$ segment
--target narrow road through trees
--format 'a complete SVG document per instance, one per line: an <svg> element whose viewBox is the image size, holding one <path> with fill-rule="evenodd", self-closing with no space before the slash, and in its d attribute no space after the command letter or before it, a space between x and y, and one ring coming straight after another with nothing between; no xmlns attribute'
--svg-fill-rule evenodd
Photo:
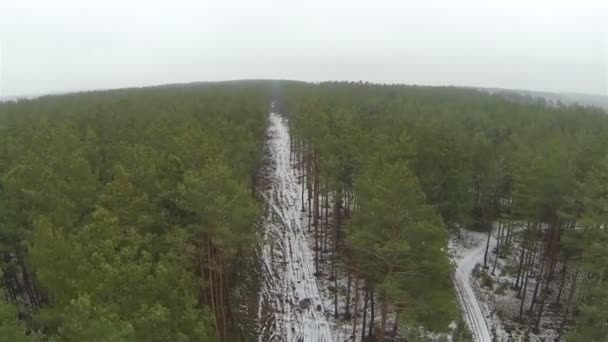
<svg viewBox="0 0 608 342"><path fill-rule="evenodd" d="M485 248L485 239L488 234L471 232L470 234L475 237L477 244L473 248L466 250L464 255L456 260L457 266L454 276L454 282L457 293L463 312L463 316L472 332L473 336L475 342L492 342L492 336L487 321L474 291L472 283L472 272L477 263L483 259Z"/></svg>

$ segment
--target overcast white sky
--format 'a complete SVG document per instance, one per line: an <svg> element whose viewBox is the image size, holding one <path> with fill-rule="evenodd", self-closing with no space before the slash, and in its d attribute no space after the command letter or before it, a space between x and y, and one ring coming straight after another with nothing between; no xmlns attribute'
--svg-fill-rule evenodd
<svg viewBox="0 0 608 342"><path fill-rule="evenodd" d="M351 80L432 85L463 85L608 94L608 0L367 0L307 0L303 1L237 0L156 1L152 0L0 0L0 96L30 94L196 81L250 78L282 78L312 81L331 80Z"/></svg>

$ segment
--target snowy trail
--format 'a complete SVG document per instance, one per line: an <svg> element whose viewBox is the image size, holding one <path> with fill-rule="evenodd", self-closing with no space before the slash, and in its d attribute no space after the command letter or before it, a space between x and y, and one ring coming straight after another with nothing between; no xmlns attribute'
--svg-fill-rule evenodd
<svg viewBox="0 0 608 342"><path fill-rule="evenodd" d="M485 240L487 236L485 233L479 233L469 232L478 242L476 246L466 251L462 258L457 259L457 267L454 276L454 281L461 306L465 314L465 318L473 334L475 342L492 342L492 337L487 320L484 315L480 304L476 296L471 282L472 272L476 264L483 259L486 245Z"/></svg>
<svg viewBox="0 0 608 342"><path fill-rule="evenodd" d="M314 273L314 256L304 234L301 203L298 180L290 164L290 137L286 123L280 115L271 112L269 130L270 140L268 145L274 166L271 170L270 187L264 194L268 207L265 219L265 231L262 244L261 257L264 264L264 274L260 292L258 319L260 326L259 341L329 342L333 341L331 327L325 316L324 309Z"/></svg>

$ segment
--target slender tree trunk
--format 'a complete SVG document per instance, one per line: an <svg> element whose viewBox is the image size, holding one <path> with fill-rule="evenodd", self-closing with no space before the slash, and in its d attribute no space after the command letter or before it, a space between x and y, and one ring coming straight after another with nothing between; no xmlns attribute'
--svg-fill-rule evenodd
<svg viewBox="0 0 608 342"><path fill-rule="evenodd" d="M381 319L380 332L379 341L382 342L385 340L385 336L386 326L388 311L388 299L385 294L385 299L384 297L382 301L381 312Z"/></svg>
<svg viewBox="0 0 608 342"><path fill-rule="evenodd" d="M334 265L334 318L338 318L339 317L338 306L338 286L337 275L337 271L335 268L335 260L336 256L334 254L334 261L333 259Z"/></svg>
<svg viewBox="0 0 608 342"><path fill-rule="evenodd" d="M302 172L301 181L301 212L305 212L306 210L305 208L304 193L305 186L304 181L304 175Z"/></svg>
<svg viewBox="0 0 608 342"><path fill-rule="evenodd" d="M366 322L367 316L367 312L369 297L369 290L367 287L367 283L365 289L364 301L364 305L362 315L363 315L362 320L362 324L361 341L364 341L365 337L365 332L367 327Z"/></svg>
<svg viewBox="0 0 608 342"><path fill-rule="evenodd" d="M355 297L354 301L353 318L353 340L356 340L357 322L358 322L357 318L359 305L359 291L358 287L359 281L358 270L356 267L355 272L355 280L354 285Z"/></svg>
<svg viewBox="0 0 608 342"><path fill-rule="evenodd" d="M533 258L533 254L531 250L529 250L526 254L526 256L523 267L522 272L520 285L518 291L518 296L521 296L523 289L524 284L527 279L528 270L530 263L530 259Z"/></svg>
<svg viewBox="0 0 608 342"><path fill-rule="evenodd" d="M11 274L5 273L3 278L4 282L4 286L7 290L7 301L14 302L16 301L14 278L15 277Z"/></svg>
<svg viewBox="0 0 608 342"><path fill-rule="evenodd" d="M531 304L529 310L531 313L535 304L538 293L539 288L541 283L542 283L544 272L543 274L544 268L545 258L541 255L540 254L541 261L539 269L539 273L536 280L535 288L532 299L531 300Z"/></svg>
<svg viewBox="0 0 608 342"><path fill-rule="evenodd" d="M531 223L530 221L527 221L525 233L520 245L521 251L520 259L517 276L514 288L520 290L521 288L520 279L523 284L522 267L525 266L524 260L527 260L526 250L527 252L527 246L529 242L528 239L530 233ZM518 290L518 295L520 292Z"/></svg>
<svg viewBox="0 0 608 342"><path fill-rule="evenodd" d="M556 305L560 305L559 304L563 290L564 285L566 277L567 271L567 263L565 260L562 268L560 284L557 297L555 303Z"/></svg>
<svg viewBox="0 0 608 342"><path fill-rule="evenodd" d="M395 319L392 330L391 335L394 338L398 337L397 336L399 324L398 325L399 319L399 311L397 311L395 315Z"/></svg>
<svg viewBox="0 0 608 342"><path fill-rule="evenodd" d="M514 285L514 289L518 289L520 288L520 284L519 284L521 276L523 265L525 257L525 251L524 242L522 242L521 247L520 245L521 251L519 265L516 280Z"/></svg>
<svg viewBox="0 0 608 342"><path fill-rule="evenodd" d="M348 319L350 318L350 306L351 288L352 278L350 270L347 270L348 274L347 279L347 291L346 295L345 314L345 318Z"/></svg>
<svg viewBox="0 0 608 342"><path fill-rule="evenodd" d="M314 175L315 173L314 184L314 218L313 223L317 228L319 224L320 207L320 203L319 196L320 196L319 189L319 172L317 168L317 166L315 166L315 170Z"/></svg>
<svg viewBox="0 0 608 342"><path fill-rule="evenodd" d="M315 204L314 224L315 246L315 276L319 276L319 256L320 252L319 241L319 234L318 213L318 187L317 190L315 194L315 198L316 206Z"/></svg>
<svg viewBox="0 0 608 342"><path fill-rule="evenodd" d="M558 223L554 230L552 230L551 241L549 252L550 263L546 272L545 292L549 291L550 282L553 280L555 268L557 263L559 247L559 239L564 222L558 219Z"/></svg>
<svg viewBox="0 0 608 342"><path fill-rule="evenodd" d="M490 228L488 232L488 236L487 238L485 251L484 256L484 263L483 267L486 268L487 268L487 259L489 248L490 240L491 238L492 228L490 225Z"/></svg>
<svg viewBox="0 0 608 342"><path fill-rule="evenodd" d="M203 253L204 249L204 243L203 241L199 241L197 245L198 249L198 257L199 269L201 281L205 281L205 272L206 274L204 267L204 257ZM210 299L209 295L205 289L205 285L203 282L200 287L201 306L205 304L209 305L210 303Z"/></svg>
<svg viewBox="0 0 608 342"><path fill-rule="evenodd" d="M329 229L329 192L326 188L325 195L325 231L323 239L324 240L323 245L324 243L323 252L327 254L327 244Z"/></svg>
<svg viewBox="0 0 608 342"><path fill-rule="evenodd" d="M532 270L534 262L535 256L535 249L534 249L531 256L528 261L528 266L526 267L524 284L521 290L521 299L519 317L521 318L523 315L523 309L526 296L527 292L527 288L529 279L529 276Z"/></svg>
<svg viewBox="0 0 608 342"><path fill-rule="evenodd" d="M491 274L494 276L495 274L495 270L497 265L500 252L501 245L501 241L503 229L503 223L499 222L496 247L496 253L494 262Z"/></svg>
<svg viewBox="0 0 608 342"><path fill-rule="evenodd" d="M33 308L39 308L39 301L35 290L33 287L33 279L27 269L24 258L24 252L19 246L19 248L16 254L17 256L17 260L22 277L23 285L28 296L29 301Z"/></svg>
<svg viewBox="0 0 608 342"><path fill-rule="evenodd" d="M531 265L533 266L535 258L536 252L536 241L528 241L533 238L529 237L531 236L527 236L526 239L527 240L526 245L529 247L531 243L532 247L529 251L528 249L527 257L526 261L524 265L524 269L522 275L522 285L524 284L523 283L528 280L531 270ZM520 296L523 289L523 287L521 284L518 293ZM535 223L533 228L532 228L534 231L534 227L537 227L538 223Z"/></svg>
<svg viewBox="0 0 608 342"><path fill-rule="evenodd" d="M308 220L308 233L311 233L311 220L312 216L311 203L311 193L312 192L308 191L308 212L307 216Z"/></svg>
<svg viewBox="0 0 608 342"><path fill-rule="evenodd" d="M350 191L346 191L346 199L345 212L345 216L347 219L350 218L351 200L352 199Z"/></svg>
<svg viewBox="0 0 608 342"><path fill-rule="evenodd" d="M555 341L560 341L566 324L569 312L570 306L572 305L572 301L574 297L579 271L577 267L573 276L572 283L570 288L570 292L562 315L560 325L558 331L558 336Z"/></svg>
<svg viewBox="0 0 608 342"><path fill-rule="evenodd" d="M210 292L210 298L211 308L213 313L216 332L216 336L220 337L221 336L219 328L219 324L217 314L217 309L215 291L215 283L213 277L214 269L213 265L212 248L211 239L207 239L208 243L208 248L207 252L208 252L207 258L208 266L208 276L209 274L208 280Z"/></svg>
<svg viewBox="0 0 608 342"><path fill-rule="evenodd" d="M510 246L511 244L512 233L514 224L513 221L510 220L508 224L506 225L507 233L506 231L506 236L504 241L504 245L506 246Z"/></svg>
<svg viewBox="0 0 608 342"><path fill-rule="evenodd" d="M342 190L340 186L338 189L335 208L336 206L336 218L337 216L336 225L336 234L335 238L336 242L336 249L338 248L340 240L341 231L341 219L342 197Z"/></svg>
<svg viewBox="0 0 608 342"><path fill-rule="evenodd" d="M218 249L218 251L216 254L216 264L218 265L219 295L220 302L219 303L219 307L221 312L221 316L223 335L223 341L228 341L227 334L227 326L228 322L226 312L226 307L224 299L224 285L223 278L224 280L223 269L223 253L221 249Z"/></svg>
<svg viewBox="0 0 608 342"><path fill-rule="evenodd" d="M538 310L537 318L536 320L535 329L538 330L542 316L545 305L546 298L546 294L545 292L542 296L539 309Z"/></svg>
<svg viewBox="0 0 608 342"><path fill-rule="evenodd" d="M294 139L292 135L290 133L290 140L289 138L290 145L289 149L290 151L289 158L290 166L292 163L293 149L293 145Z"/></svg>
<svg viewBox="0 0 608 342"><path fill-rule="evenodd" d="M369 291L370 295L370 321L369 325L368 336L373 336L374 334L375 309L374 294L373 287L370 287Z"/></svg>
<svg viewBox="0 0 608 342"><path fill-rule="evenodd" d="M306 157L306 168L307 180L306 184L307 188L307 196L308 208L307 206L308 214L308 233L311 233L311 217L313 216L312 197L312 182L313 174L311 166L311 162L310 147L308 147Z"/></svg>
<svg viewBox="0 0 608 342"><path fill-rule="evenodd" d="M319 238L318 245L319 253L319 257L321 264L324 260L324 246L323 246L325 234L326 232L324 222L325 217L324 216L324 211L323 204L325 200L324 196L326 195L325 191L322 191L321 194L320 200L321 206L319 210L319 216L320 214L319 221L320 228L319 231Z"/></svg>
<svg viewBox="0 0 608 342"><path fill-rule="evenodd" d="M225 302L226 317L226 321L225 325L232 326L233 322L233 316L231 300L231 296L230 289L231 289L230 282L227 272L225 270L225 260L222 267L222 273L224 277L224 282L225 296L224 294Z"/></svg>

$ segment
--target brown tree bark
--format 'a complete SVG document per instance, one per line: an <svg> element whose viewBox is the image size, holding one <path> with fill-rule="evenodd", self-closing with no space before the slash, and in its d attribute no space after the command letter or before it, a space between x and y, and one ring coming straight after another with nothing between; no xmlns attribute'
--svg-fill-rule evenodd
<svg viewBox="0 0 608 342"><path fill-rule="evenodd" d="M350 318L350 304L351 290L352 276L350 270L347 270L348 275L347 278L348 278L347 283L346 303L345 304L345 318L348 319Z"/></svg>
<svg viewBox="0 0 608 342"><path fill-rule="evenodd" d="M496 249L496 253L494 262L491 274L494 276L500 252L502 236L503 228L503 224L500 220L499 224L497 236Z"/></svg>
<svg viewBox="0 0 608 342"><path fill-rule="evenodd" d="M379 341L382 342L385 340L385 336L386 326L388 311L388 299L385 295L382 301L381 312L381 317L380 332Z"/></svg>
<svg viewBox="0 0 608 342"><path fill-rule="evenodd" d="M372 336L374 335L375 311L374 294L373 287L370 287L369 291L370 295L370 321L369 325L368 336Z"/></svg>
<svg viewBox="0 0 608 342"><path fill-rule="evenodd" d="M364 305L362 315L362 326L361 341L364 341L365 337L365 332L367 327L366 322L369 297L369 290L366 284L365 290L364 301Z"/></svg>
<svg viewBox="0 0 608 342"><path fill-rule="evenodd" d="M355 280L354 285L355 297L354 301L353 320L353 330L352 337L353 335L353 340L356 340L357 322L358 322L357 318L359 305L359 291L358 287L359 281L358 270L359 269L355 268Z"/></svg>

